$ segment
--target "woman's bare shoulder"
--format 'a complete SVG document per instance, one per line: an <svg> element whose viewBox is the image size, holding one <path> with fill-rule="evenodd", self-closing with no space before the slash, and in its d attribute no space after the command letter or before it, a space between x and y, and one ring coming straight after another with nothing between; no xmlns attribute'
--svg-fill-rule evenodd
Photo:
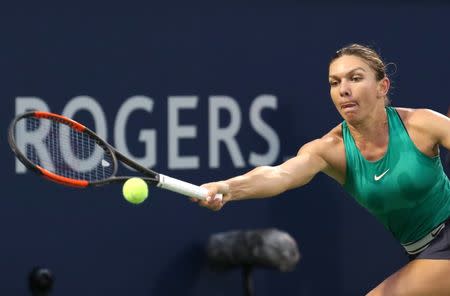
<svg viewBox="0 0 450 296"><path fill-rule="evenodd" d="M313 152L320 155L324 156L331 153L336 150L336 148L343 144L342 133L342 129L340 124L339 124L321 137L307 143L300 148L299 153L304 152Z"/></svg>
<svg viewBox="0 0 450 296"><path fill-rule="evenodd" d="M404 123L408 121L413 113L418 109L403 107L395 107L394 109L397 111L400 117Z"/></svg>
<svg viewBox="0 0 450 296"><path fill-rule="evenodd" d="M297 155L300 156L302 155L319 159L327 165L321 170L323 172L331 177L341 184L343 184L345 180L345 170L346 166L345 155L345 149L343 141L341 123L333 128L321 137L307 143L300 148Z"/></svg>
<svg viewBox="0 0 450 296"><path fill-rule="evenodd" d="M328 165L323 172L331 177L341 184L343 184L345 180L345 170L346 166L345 155L345 150L342 133L342 123L333 128L320 139L322 148L322 158L326 161Z"/></svg>
<svg viewBox="0 0 450 296"><path fill-rule="evenodd" d="M421 127L425 123L429 122L444 116L444 115L430 109L424 108L415 108L395 107L405 125L413 127Z"/></svg>
<svg viewBox="0 0 450 296"><path fill-rule="evenodd" d="M320 139L322 139L327 142L329 142L332 144L338 144L342 143L343 139L342 132L342 124L339 124L333 128Z"/></svg>

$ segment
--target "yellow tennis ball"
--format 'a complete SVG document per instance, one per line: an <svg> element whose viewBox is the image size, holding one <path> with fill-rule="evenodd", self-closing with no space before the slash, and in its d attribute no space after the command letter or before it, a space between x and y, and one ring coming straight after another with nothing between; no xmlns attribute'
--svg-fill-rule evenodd
<svg viewBox="0 0 450 296"><path fill-rule="evenodd" d="M128 179L124 184L122 190L124 198L129 202L135 204L139 204L143 202L148 196L148 188L147 184L143 179L135 177Z"/></svg>

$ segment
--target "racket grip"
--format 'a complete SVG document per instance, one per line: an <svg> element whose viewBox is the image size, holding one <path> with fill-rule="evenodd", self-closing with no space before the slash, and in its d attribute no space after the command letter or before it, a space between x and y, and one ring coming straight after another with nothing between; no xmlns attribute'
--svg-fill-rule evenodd
<svg viewBox="0 0 450 296"><path fill-rule="evenodd" d="M156 185L159 187L168 190L190 197L192 197L203 200L206 200L208 193L207 189L187 182L183 181L161 174L159 174L159 183ZM222 199L222 194L216 194L215 198L218 198Z"/></svg>

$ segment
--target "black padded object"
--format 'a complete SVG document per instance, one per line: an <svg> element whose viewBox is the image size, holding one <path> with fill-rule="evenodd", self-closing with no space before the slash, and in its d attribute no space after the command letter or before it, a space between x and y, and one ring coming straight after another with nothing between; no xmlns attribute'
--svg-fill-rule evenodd
<svg viewBox="0 0 450 296"><path fill-rule="evenodd" d="M250 296L254 295L252 283L252 271L255 267L272 268L282 271L288 271L293 270L300 258L300 254L295 240L288 234L273 228L267 229L243 231L231 231L212 235L209 240L207 247L208 262L213 269L220 270L227 270L236 267L242 267L243 273L243 287L245 296Z"/></svg>
<svg viewBox="0 0 450 296"><path fill-rule="evenodd" d="M29 288L33 296L46 296L50 295L53 287L54 279L52 272L48 269L40 267L34 267L29 274L28 280Z"/></svg>
<svg viewBox="0 0 450 296"><path fill-rule="evenodd" d="M216 269L229 269L234 267L249 266L256 267L273 268L282 271L288 271L293 270L300 258L300 254L295 241L288 233L272 228L268 229L241 231L231 231L212 235L209 240L207 247L208 260L211 266Z"/></svg>

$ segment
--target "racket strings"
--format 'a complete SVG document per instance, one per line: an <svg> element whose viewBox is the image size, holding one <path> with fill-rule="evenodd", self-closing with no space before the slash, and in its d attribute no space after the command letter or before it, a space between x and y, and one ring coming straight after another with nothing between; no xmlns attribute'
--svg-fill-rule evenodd
<svg viewBox="0 0 450 296"><path fill-rule="evenodd" d="M114 174L115 168L115 163L108 149L97 143L96 139L92 137L87 133L76 130L62 123L44 118L31 118L24 118L25 123L23 129L17 126L16 131L16 137L19 148L31 162L57 175L77 180L86 180L90 182L102 180L110 177Z"/></svg>

